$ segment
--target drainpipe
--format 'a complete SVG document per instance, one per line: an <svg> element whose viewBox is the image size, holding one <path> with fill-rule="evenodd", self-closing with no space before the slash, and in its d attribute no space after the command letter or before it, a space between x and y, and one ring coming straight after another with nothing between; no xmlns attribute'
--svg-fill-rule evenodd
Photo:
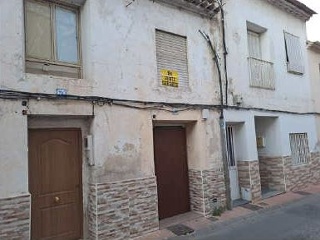
<svg viewBox="0 0 320 240"><path fill-rule="evenodd" d="M219 122L220 128L221 144L222 158L224 175L225 183L225 189L227 210L231 210L232 208L231 193L230 185L229 166L227 157L226 136L226 131L224 115L223 93L222 79L221 72L218 55L217 54L216 50L215 50L209 37L206 33L200 30L199 31L203 36L207 42L210 48L213 55L213 59L215 63L218 73L219 80L220 100L220 113Z"/></svg>
<svg viewBox="0 0 320 240"><path fill-rule="evenodd" d="M228 210L232 210L233 206L232 207L231 192L230 180L229 169L229 165L227 157L226 137L226 126L223 111L223 109L221 109L220 117L219 119L220 129L221 143L222 157L224 173L225 184L226 204Z"/></svg>

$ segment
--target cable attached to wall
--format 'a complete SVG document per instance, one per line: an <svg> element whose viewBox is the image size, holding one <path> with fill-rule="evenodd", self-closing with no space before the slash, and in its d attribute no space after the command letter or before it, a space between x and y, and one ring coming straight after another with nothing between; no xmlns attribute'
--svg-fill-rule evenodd
<svg viewBox="0 0 320 240"><path fill-rule="evenodd" d="M277 114L282 113L282 114L305 115L319 115L320 117L320 112L298 112L270 109L252 107L232 106L208 104L198 104L180 103L160 102L148 101L144 101L125 99L108 98L104 97L92 96L67 95L61 96L55 94L39 93L26 92L11 90L4 90L0 89L0 99L13 100L34 100L41 101L42 99L59 101L59 100L82 101L88 102L98 106L102 106L106 104L111 105L117 105L132 108L150 110L164 110L170 112L174 112L185 111L195 109L208 109L215 110L228 109L242 111L259 111L272 113Z"/></svg>

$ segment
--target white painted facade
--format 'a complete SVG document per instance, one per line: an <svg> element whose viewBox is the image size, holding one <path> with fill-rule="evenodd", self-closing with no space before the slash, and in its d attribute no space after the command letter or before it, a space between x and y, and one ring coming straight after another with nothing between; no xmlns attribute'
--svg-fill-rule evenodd
<svg viewBox="0 0 320 240"><path fill-rule="evenodd" d="M312 107L312 102L310 96L309 74L307 70L303 75L288 73L286 63L286 55L284 37L284 31L290 33L299 37L302 51L302 60L304 68L308 68L307 54L305 49L306 43L306 28L305 21L298 18L278 8L263 0L255 1L246 0L234 1L229 0L225 2L226 20L226 37L228 44L228 69L230 88L230 99L232 95L241 95L243 98L243 106L281 110L285 111L306 112L311 111ZM249 55L248 51L247 30L247 21L266 29L261 35L261 54L263 60L273 63L275 79L275 90L267 90L255 88L249 86L248 64L247 59ZM239 10L244 8L244 12ZM232 98L229 102L232 103Z"/></svg>
<svg viewBox="0 0 320 240"><path fill-rule="evenodd" d="M314 107L314 112L319 113L320 111L320 97L319 99L320 93L320 55L319 42L314 42L316 43L309 43L308 46L308 59L309 63L310 79L312 87L312 96ZM317 134L319 140L320 137L320 118L319 114L318 114L316 118L317 130ZM319 148L319 143L318 146Z"/></svg>
<svg viewBox="0 0 320 240"><path fill-rule="evenodd" d="M310 152L318 152L318 137L316 133L315 119L312 94L313 85L310 81L309 65L306 47L306 20L267 1L259 1L243 0L239 1L225 0L226 38L228 51L227 60L228 81L229 81L228 97L229 105L239 106L230 110L225 110L225 118L226 122L235 126L236 130L235 145L237 150L236 161L247 161L258 162L261 168L260 158L278 158L282 156L291 156L289 133L307 133ZM285 33L289 33L298 38L301 50L301 64L304 69L303 74L296 74L288 71L286 50ZM267 69L260 66L262 73L261 78L270 77L273 82L270 88L262 83L261 87L253 86L250 79L251 68L261 63L269 65ZM253 55L255 63L251 67L249 60ZM257 146L257 140L263 141L263 146ZM250 200L245 191L241 197ZM253 191L249 188L240 190ZM271 73L264 73L271 69ZM283 175L283 182L287 181ZM286 1L281 1L280 6ZM260 169L261 178L263 176Z"/></svg>
<svg viewBox="0 0 320 240"><path fill-rule="evenodd" d="M311 94L310 72L308 71L301 75L291 73L287 71L286 54L284 36L284 31L299 36L301 45L303 65L307 71L309 64L305 47L306 39L306 28L305 21L298 18L272 5L266 1L230 1L226 1L225 9L226 13L226 36L228 48L228 72L230 88L229 89L229 102L233 103L233 96L242 96L242 101L240 107L251 109L253 111L227 111L226 116L226 122L248 122L251 127L248 134L248 138L255 139L254 128L254 117L274 117L279 118L279 123L272 127L272 133L279 135L274 139L279 142L270 141L271 146L263 150L264 154L273 156L282 155L290 155L287 135L291 132L307 132L310 138L310 148L313 150L317 142L317 138L315 134L314 118L313 114L302 116L277 112L277 110L295 113L311 113L313 110L313 100ZM273 63L275 82L275 90L264 89L255 87L250 87L249 78L247 29L247 21L266 29L261 35L261 45L262 59ZM242 159L257 159L257 152L251 146L249 151ZM255 109L262 109L275 112L258 111Z"/></svg>
<svg viewBox="0 0 320 240"><path fill-rule="evenodd" d="M96 1L88 0L81 9L81 43L83 74L83 79L79 79L24 73L24 17L22 0L14 1L1 1L1 26L0 30L1 46L1 89L27 92L55 94L57 88L64 88L71 95L108 97L109 98L158 102L169 102L199 104L218 104L218 84L216 70L211 61L212 57L206 42L198 31L200 26L213 39L219 39L219 27L215 21L164 4L154 3L150 1L139 1L127 7L127 1ZM143 141L151 138L152 130L152 111L136 111L125 108L126 112L113 107L109 113L99 113L103 110L96 105L94 123L92 129L96 143L106 142L107 151L96 144L95 157L97 166L102 166L108 158L112 162L112 156L116 156L116 149L124 149L126 144L132 144L134 157L130 169L135 168L137 161L141 161L141 174L153 174L153 164L142 164L152 158L152 146ZM190 88L184 91L161 86L157 77L157 73L155 49L155 29L162 30L187 37L188 49L188 63ZM6 144L8 148L2 143L1 152L6 153L11 152L5 159L12 165L13 161L24 162L24 169L27 161L26 150L22 153L20 149L26 149L27 123L27 117L20 114L23 108L19 102L3 110L2 120L7 122L0 125L8 131L14 130L10 126L18 125L22 132L19 136L24 136L16 148L20 152L13 156L9 146L13 146L11 140L17 144L14 134L7 134ZM92 107L90 103L80 102L53 102L40 99L29 103L30 115L65 115L92 116ZM156 111L157 120L186 120L195 121L201 119L201 111L195 115L191 114L187 117L175 116ZM27 192L26 179L26 173L21 176L24 187L20 190L15 191L13 186L9 188L13 195L22 192ZM1 186L3 197L8 195L6 186ZM15 119L7 119L6 113L12 111ZM117 124L107 131L106 122ZM215 41L216 48L220 49L220 43ZM141 139L139 142L136 136L142 133ZM119 134L118 130L124 130L123 135ZM21 184L16 184L17 188L21 188ZM118 160L114 167L120 165ZM184 24L187 20L191 24ZM110 159L105 153L110 154ZM202 164L196 164L200 168Z"/></svg>
<svg viewBox="0 0 320 240"><path fill-rule="evenodd" d="M160 125L183 125L186 129L186 137L188 169L202 172L209 170L223 171L218 105L220 104L218 72L208 45L199 30L208 34L219 56L223 80L223 53L220 14L210 18L163 3L149 0L130 1L124 0L86 0L80 11L80 42L82 78L78 79L47 75L26 73L25 68L24 0L0 1L0 90L45 94L52 95L35 98L0 99L0 131L3 136L0 141L0 200L28 194L28 129L41 128L81 128L82 138L92 134L94 166L89 166L84 150L82 170L84 213L84 237L88 237L88 195L90 184L114 183L155 176L153 140L153 127ZM289 139L289 133L307 133L310 151L317 152L318 138L314 115L305 113L314 112L314 106L320 106L311 99L312 89L310 83L309 64L305 47L306 37L305 21L298 18L263 0L226 0L224 5L227 49L228 97L229 108L224 111L226 123L234 126L236 161L257 161L260 156L275 157L291 155ZM186 37L189 84L189 88L183 89L161 86L158 76L155 38L156 29ZM250 87L248 60L247 21L264 29L260 39L262 59L273 65L275 90ZM299 37L302 51L302 60L305 71L301 76L287 72L284 31ZM82 100L52 99L58 88L66 89L68 95L81 96ZM258 135L265 139L265 147L257 149L255 142ZM208 115L204 117L202 109L210 109ZM101 100L89 101L90 97L101 97ZM251 200L250 189L243 189L250 192L244 198ZM27 100L27 106L22 106L22 100ZM182 103L177 108L169 105ZM206 214L204 202L202 214Z"/></svg>
<svg viewBox="0 0 320 240"><path fill-rule="evenodd" d="M93 149L94 165L89 167L84 150L82 168L84 219L84 238L88 238L88 189L90 184L109 183L155 176L153 145L153 126L164 123L170 125L183 124L186 129L188 168L201 171L207 169L222 169L219 121L217 109L209 112L204 121L201 108L171 107L165 103L174 103L208 105L219 105L217 70L214 66L208 44L198 30L206 32L213 41L215 48L220 52L220 22L216 19L211 19L168 5L147 0L137 1L127 6L130 1L122 1L87 0L80 10L80 47L82 59L83 78L77 79L47 75L25 73L25 57L24 0L0 1L0 56L0 89L4 90L55 95L57 88L67 89L67 95L82 96L93 96L115 100L112 104L103 101L95 102L88 100L50 100L45 97L31 98L19 97L15 100L0 100L0 130L3 137L0 141L0 199L4 199L29 194L28 183L28 129L41 128L80 128L82 133L82 138L89 134L93 136ZM189 80L189 88L184 90L161 86L157 74L155 39L155 29L161 30L186 37ZM27 106L22 106L22 100L27 100ZM131 99L142 103L130 102Z"/></svg>

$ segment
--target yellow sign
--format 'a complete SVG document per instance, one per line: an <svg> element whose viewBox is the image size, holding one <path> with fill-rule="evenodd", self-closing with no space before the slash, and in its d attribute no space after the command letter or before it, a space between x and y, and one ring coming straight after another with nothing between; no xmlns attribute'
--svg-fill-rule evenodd
<svg viewBox="0 0 320 240"><path fill-rule="evenodd" d="M161 79L162 85L166 86L177 87L178 87L179 83L179 81L178 72L176 71L164 69L162 69L161 72Z"/></svg>

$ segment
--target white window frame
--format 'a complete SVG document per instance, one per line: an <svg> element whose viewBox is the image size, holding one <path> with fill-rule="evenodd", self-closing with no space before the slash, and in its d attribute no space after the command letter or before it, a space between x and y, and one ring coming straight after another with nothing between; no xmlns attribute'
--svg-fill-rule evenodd
<svg viewBox="0 0 320 240"><path fill-rule="evenodd" d="M300 39L299 37L292 34L284 31L284 37L285 49L287 66L287 70L289 73L300 74L300 75L304 74L305 70L303 57L302 52L302 48L301 44Z"/></svg>
<svg viewBox="0 0 320 240"><path fill-rule="evenodd" d="M43 0L25 0L25 4L27 2L46 5L49 6L51 18L50 19L50 30L52 39L51 50L52 59L44 59L28 56L27 49L27 43L25 43L26 70L29 73L44 74L60 76L75 78L81 78L82 74L82 61L81 52L80 45L81 47L80 34L80 26L79 7L76 6L72 7L68 5L61 4L56 2ZM71 11L75 13L77 26L76 32L77 44L77 62L73 63L61 61L58 60L57 52L56 35L56 31L55 12L57 7ZM27 32L28 30L25 23L25 34L27 40ZM26 24L26 16L26 5L25 8L25 22Z"/></svg>
<svg viewBox="0 0 320 240"><path fill-rule="evenodd" d="M289 136L290 147L291 151L292 161L293 165L306 164L310 161L310 153L308 143L308 137L307 133L290 133Z"/></svg>

